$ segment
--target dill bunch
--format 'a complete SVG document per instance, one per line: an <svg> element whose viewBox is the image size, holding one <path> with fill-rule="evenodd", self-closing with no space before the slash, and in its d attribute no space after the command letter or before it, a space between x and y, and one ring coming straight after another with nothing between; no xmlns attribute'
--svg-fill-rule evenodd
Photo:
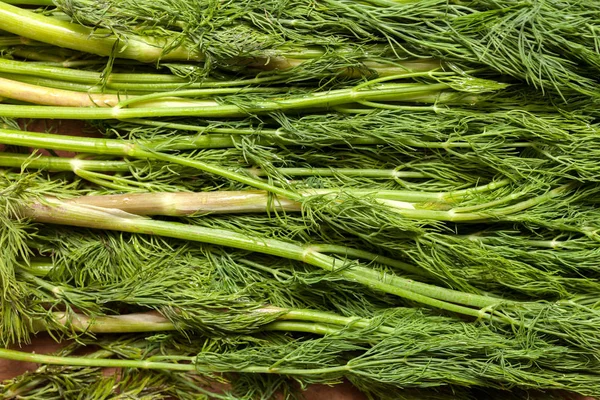
<svg viewBox="0 0 600 400"><path fill-rule="evenodd" d="M259 2L254 1L192 4L180 1L163 1L142 6L137 2L93 2L85 1L58 1L58 7L81 25L107 28L121 36L140 31L153 35L184 38L225 66L230 58L239 64L239 58L267 60L285 53L284 48L320 46L325 47L351 43L362 45L374 43L389 43L400 58L406 54L425 59L434 57L467 65L484 65L502 74L511 75L545 91L561 93L566 98L571 91L593 97L597 91L596 71L599 65L597 36L593 27L600 13L595 1L556 1L538 0L525 2L480 0L455 3L438 0L396 2L372 1L359 4L344 0L329 0L322 4L276 0ZM230 40L239 37L239 31L244 31L244 40Z"/></svg>

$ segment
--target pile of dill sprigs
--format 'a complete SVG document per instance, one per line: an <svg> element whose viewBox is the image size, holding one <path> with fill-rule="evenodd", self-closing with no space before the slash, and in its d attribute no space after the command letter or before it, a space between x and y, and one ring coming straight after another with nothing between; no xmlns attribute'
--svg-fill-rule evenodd
<svg viewBox="0 0 600 400"><path fill-rule="evenodd" d="M308 385L350 382L370 399L554 399L600 395L600 7L597 0L260 0L0 0L0 343L0 359L35 362L41 367L0 384L4 399L247 399L298 398ZM63 344L52 356L18 350L42 333ZM71 126L70 136L60 131L61 123Z"/></svg>

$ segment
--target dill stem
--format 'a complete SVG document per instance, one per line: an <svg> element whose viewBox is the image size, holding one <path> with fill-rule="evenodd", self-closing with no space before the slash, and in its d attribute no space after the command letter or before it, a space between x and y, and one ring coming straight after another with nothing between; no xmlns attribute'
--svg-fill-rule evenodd
<svg viewBox="0 0 600 400"><path fill-rule="evenodd" d="M148 93L173 91L177 90L194 88L195 90L206 89L228 88L232 89L236 88L241 89L252 83L258 84L264 81L268 82L267 78L257 78L254 80L224 81L218 82L204 81L200 83L189 82L161 83L161 76L170 77L169 75L153 74L147 74L156 76L155 83L135 82L131 83L125 82L118 82L106 83L103 81L97 81L89 83L81 83L35 76L23 75L19 75L12 73L4 73L0 72L0 76L17 81L45 87L69 90L78 92L112 94L144 95ZM137 77L131 78L135 81ZM282 91L281 89L273 92Z"/></svg>
<svg viewBox="0 0 600 400"><path fill-rule="evenodd" d="M0 77L11 80L40 87L63 90L81 93L98 94L98 93L106 95L106 94L115 95L119 93L117 91L108 89L99 85L90 85L66 81L23 75L19 75L3 73L0 73ZM132 91L127 91L127 95L135 95L139 93ZM12 91L10 97L12 98L16 97ZM51 93L57 93L55 90Z"/></svg>
<svg viewBox="0 0 600 400"><path fill-rule="evenodd" d="M40 156L21 154L0 152L0 167L28 168L39 169L54 171L72 171L78 169L100 172L126 172L131 170L132 163L127 161L99 160L89 160L77 158L69 158L46 156Z"/></svg>
<svg viewBox="0 0 600 400"><path fill-rule="evenodd" d="M314 244L310 247L319 253L328 254L334 254L348 258L360 259L369 261L399 269L410 274L426 277L430 275L422 269L410 264L402 262L390 257L382 256L378 254L359 249L351 248L344 246L328 244Z"/></svg>
<svg viewBox="0 0 600 400"><path fill-rule="evenodd" d="M103 83L109 85L113 83L138 83L149 84L156 83L185 85L186 80L173 75L149 73L111 73L104 77L101 72L87 71L29 62L12 60L4 58L0 58L0 72L4 73L33 76L67 81L76 83L95 84Z"/></svg>
<svg viewBox="0 0 600 400"><path fill-rule="evenodd" d="M180 329L168 319L155 311L115 315L89 316L79 313L52 312L49 316L49 320L54 324L58 324L78 332L99 333L130 333L172 331ZM288 310L275 307L266 307L255 312L283 313L276 322L265 325L262 329L267 330L272 330L302 332L309 332L322 335L340 333L343 329L354 328L368 328L372 323L369 319L354 317L346 317L328 312L304 309L292 309ZM34 332L45 331L52 329L54 325L49 325L46 319L37 319L32 321ZM49 290L62 290L42 280L33 277L34 281L43 286L47 286ZM382 333L393 333L394 328L385 326L378 326L374 329Z"/></svg>
<svg viewBox="0 0 600 400"><path fill-rule="evenodd" d="M51 0L1 0L4 2L9 4L20 5L28 5L47 6L53 6L55 5L53 1Z"/></svg>
<svg viewBox="0 0 600 400"><path fill-rule="evenodd" d="M186 193L137 193L117 195L83 196L66 200L64 202L106 208L119 209L132 214L141 215L155 215L178 216L211 213L237 213L260 212L279 210L291 212L300 211L301 207L299 203L283 198L270 199L268 192L260 191L216 191L212 192Z"/></svg>
<svg viewBox="0 0 600 400"><path fill-rule="evenodd" d="M104 195L90 195L75 197L65 201L69 203L107 208L118 209L133 214L147 216L155 215L176 216L186 216L201 213L234 213L263 212L276 209L291 212L302 211L301 202L283 197L270 200L268 191L242 190L244 191L179 192L158 192ZM435 201L447 194L451 195L454 192L423 192L398 190L394 195L397 201L413 201L428 202ZM335 194L341 190L335 189L301 190L298 194L303 198L322 195ZM359 189L345 188L342 192L354 196L366 196L373 195L375 199L380 199L377 191L370 192ZM78 166L75 160L70 163L73 171L84 178L93 178L88 171ZM428 210L416 210L422 219L428 219ZM364 258L357 253L353 253L356 258ZM372 255L365 254L366 259L372 259ZM407 206L413 206L412 203L406 203ZM401 212L394 208L394 212ZM0 157L0 166L3 161ZM332 252L338 255L337 250Z"/></svg>
<svg viewBox="0 0 600 400"><path fill-rule="evenodd" d="M184 371L195 371L195 366L191 364L183 364L160 362L151 362L139 360L120 360L100 358L72 357L65 357L39 354L0 348L0 358L5 359L28 362L39 364L97 367L104 368L129 368L152 369L160 369Z"/></svg>
<svg viewBox="0 0 600 400"><path fill-rule="evenodd" d="M54 106L89 107L93 106L104 107L109 107L117 105L121 101L119 96L113 94L93 93L78 92L69 90L44 87L0 77L0 97L9 98L35 104L49 105Z"/></svg>
<svg viewBox="0 0 600 400"><path fill-rule="evenodd" d="M309 333L322 336L339 334L341 328L321 323L311 323L292 321L277 321L268 324L262 327L261 330L268 331L298 332Z"/></svg>
<svg viewBox="0 0 600 400"><path fill-rule="evenodd" d="M162 49L171 47L169 41L162 38L141 37L129 36L127 41L120 41L117 37L110 35L105 36L90 28L38 14L9 4L5 2L0 2L0 29L18 35L42 42L71 49L103 56L110 56L115 53L119 58L127 58L145 62L151 62L159 60L195 60L200 61L204 58L195 52L188 50L182 45L166 53Z"/></svg>
<svg viewBox="0 0 600 400"><path fill-rule="evenodd" d="M532 247L536 247L550 249L558 249L569 246L569 241L555 240L531 240L520 238L519 241L519 245ZM478 242L483 243L494 243L494 238L489 238L485 236L474 235L470 235L465 237L469 240Z"/></svg>
<svg viewBox="0 0 600 400"><path fill-rule="evenodd" d="M81 91L42 86L21 81L0 77L0 97L13 99L40 105L68 107L109 107L120 106L149 107L165 106L169 107L173 104L180 106L183 101L182 97L207 97L217 95L252 93L281 93L283 89L277 88L254 87L234 88L208 88L138 95L102 93L91 92L86 90ZM210 106L219 106L215 101L204 101L184 100L191 106L205 105ZM169 97L168 102L162 101L150 101L157 99L165 99ZM54 84L50 83L51 86L60 86Z"/></svg>
<svg viewBox="0 0 600 400"><path fill-rule="evenodd" d="M546 193L518 203L501 208L480 211L459 213L453 210L445 211L427 210L423 210L403 208L394 209L394 211L408 218L421 219L428 219L441 221L462 222L474 222L494 220L505 218L511 220L510 216L527 209L543 203L562 194L569 189L574 187L574 183L569 183L558 187L551 190Z"/></svg>
<svg viewBox="0 0 600 400"><path fill-rule="evenodd" d="M328 312L304 309L289 309L285 314L281 315L275 323L279 323L279 327L285 326L283 321L287 322L291 321L295 321L295 323L321 323L332 329L337 329L338 333L341 327L350 327L364 328L369 327L371 323L368 319L353 317L346 317ZM383 333L389 333L393 332L393 328L389 327L381 326L376 329ZM274 323L272 323L267 326L271 326ZM274 307L270 307L267 309L271 309ZM333 327L334 324L337 328Z"/></svg>
<svg viewBox="0 0 600 400"><path fill-rule="evenodd" d="M172 331L177 329L174 324L167 319L156 312L136 313L124 314L112 316L111 315L90 317L82 314L67 314L63 312L52 312L52 321L79 332L100 333L132 333L149 332ZM34 331L47 331L48 327L45 321L41 320L33 320Z"/></svg>
<svg viewBox="0 0 600 400"><path fill-rule="evenodd" d="M342 175L377 179L378 178L428 178L427 174L419 172L390 169L370 169L348 168L277 168L278 171L283 174L289 176L317 176L326 177ZM266 172L260 169L255 172L255 176L267 176Z"/></svg>
<svg viewBox="0 0 600 400"><path fill-rule="evenodd" d="M134 143L113 139L78 137L3 129L0 129L0 143L11 145L69 151L82 153L120 156L159 160L200 170L279 195L294 201L301 201L307 194L336 194L337 189L316 190L308 192L304 195L272 185L265 181L212 164L189 158L152 151ZM351 193L355 195L373 195L378 198L402 201L438 201L446 199L456 199L469 194L487 191L508 184L508 180L503 180L484 185L479 188L468 189L455 192L437 193L401 191L356 190ZM429 212L435 218L439 215L449 215L438 212L427 210L407 210L426 218ZM85 169L78 167L78 163L70 162L74 172ZM397 208L398 213L403 211Z"/></svg>
<svg viewBox="0 0 600 400"><path fill-rule="evenodd" d="M188 361L188 363L165 362L142 360L133 360L80 357L46 355L7 349L0 349L0 359L6 359L41 364L75 366L106 368L125 368L148 369L182 371L195 372L193 371L210 372L225 372L229 371L243 373L269 373L287 375L318 375L326 373L350 371L350 366L345 365L334 367L307 369L273 368L267 367L250 366L241 368L232 368L226 369L213 367L209 365L203 365L195 362L196 358L190 356L187 360L177 356L173 357L182 361Z"/></svg>
<svg viewBox="0 0 600 400"><path fill-rule="evenodd" d="M38 169L54 171L68 171L75 172L79 170L102 172L125 172L130 171L136 166L135 162L123 160L102 160L45 156L34 156L22 154L0 152L0 167L12 167L26 169ZM289 176L347 176L366 177L374 179L407 178L424 178L427 174L411 171L398 171L390 169L364 169L342 168L276 168L279 173ZM266 171L249 168L245 170L251 175L258 177L267 176Z"/></svg>
<svg viewBox="0 0 600 400"><path fill-rule="evenodd" d="M326 109L339 105L347 104L366 99L371 99L385 101L400 101L434 103L473 103L478 97L469 93L445 91L449 86L440 82L435 84L385 84L373 89L358 90L346 89L324 92L318 92L275 99L269 99L250 102L244 107L235 104L203 105L201 101L187 103L185 107L180 106L176 103L170 104L166 101L160 103L160 107L149 104L144 107L127 108L111 107L53 107L34 105L0 105L0 116L13 118L60 119L86 119L90 120L107 119L122 119L164 117L243 117L249 114L262 114L278 111L289 111L303 109Z"/></svg>
<svg viewBox="0 0 600 400"><path fill-rule="evenodd" d="M128 156L138 158L159 160L197 169L282 196L289 200L301 202L306 195L319 194L334 194L340 190L334 189L316 190L303 194L279 187L262 180L216 165L189 158L157 152L145 149L134 143L111 139L73 137L41 133L0 129L0 143L12 145L108 155ZM395 212L409 218L459 222L480 221L503 217L510 215L544 202L562 193L574 185L568 184L552 190L545 194L516 204L488 211L461 213L451 210L447 211L401 208L385 200L410 201L416 202L424 201L456 200L468 195L488 191L509 184L509 180L500 180L480 187L445 193L437 193L402 191L354 190L352 195L372 195Z"/></svg>

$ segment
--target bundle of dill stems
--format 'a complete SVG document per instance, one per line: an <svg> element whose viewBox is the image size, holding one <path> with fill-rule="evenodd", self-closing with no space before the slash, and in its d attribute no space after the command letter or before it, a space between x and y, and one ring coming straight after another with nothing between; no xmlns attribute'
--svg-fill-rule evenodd
<svg viewBox="0 0 600 400"><path fill-rule="evenodd" d="M307 385L350 382L370 399L555 399L600 396L600 2L593 0L140 0L0 0L0 359L35 362L40 367L0 384L4 399L242 399L301 398ZM45 333L63 345L56 354L35 354L18 348ZM77 137L56 133L56 122L41 133L32 128L49 119L86 121Z"/></svg>

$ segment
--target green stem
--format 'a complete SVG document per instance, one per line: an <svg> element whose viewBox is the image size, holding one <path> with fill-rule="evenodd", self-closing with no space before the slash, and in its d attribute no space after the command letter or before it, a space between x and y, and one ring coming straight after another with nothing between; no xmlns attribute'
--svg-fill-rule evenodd
<svg viewBox="0 0 600 400"><path fill-rule="evenodd" d="M132 96L131 93L125 94L116 94L95 90L89 91L96 88L77 87L73 88L72 82L66 85L47 82L50 86L41 86L37 84L40 78L34 78L35 84L24 82L32 79L25 79L17 80L0 77L0 96L6 98L42 105L68 107L90 107L94 106L105 107L110 106L123 107L127 106L156 107L162 106L169 107L179 107L183 105L196 106L219 106L216 101L200 101L199 98L230 94L234 95L247 93L258 94L271 94L280 93L288 90L279 88L252 87L240 88L210 88L147 94ZM196 100L183 100L187 96L196 98ZM64 88L55 88L60 85ZM71 85L70 89L64 89Z"/></svg>
<svg viewBox="0 0 600 400"><path fill-rule="evenodd" d="M81 314L69 314L62 312L53 312L50 318L53 322L74 330L78 332L101 333L131 333L150 332L171 331L176 330L175 325L166 318L155 312L135 313L111 316L99 316L91 317ZM34 320L33 325L34 331L48 331L48 323L43 320Z"/></svg>
<svg viewBox="0 0 600 400"><path fill-rule="evenodd" d="M201 61L204 57L180 45L167 53L162 49L174 47L168 39L158 38L128 36L127 41L121 41L113 35L103 35L102 33L86 27L32 12L0 1L0 29L38 41L97 55L133 59L144 62L154 62L160 60L194 60Z"/></svg>
<svg viewBox="0 0 600 400"><path fill-rule="evenodd" d="M350 191L338 189L314 189L306 194L327 194L344 193L348 192L355 196L372 196L380 200L384 205L386 200L415 203L428 202L454 203L474 195L491 191L501 187L509 185L511 181L507 179L503 179L479 186L467 189L448 192L424 192L404 190L388 190L366 189L351 189ZM440 212L431 210L405 209L406 214L420 215L424 216L429 213L433 216L443 215L450 216L453 214L447 212ZM389 204L393 207L393 203Z"/></svg>
<svg viewBox="0 0 600 400"><path fill-rule="evenodd" d="M170 150L191 150L201 148L228 148L235 147L241 140L238 136L254 135L258 137L256 144L263 145L276 145L282 141L288 146L306 146L308 143L295 143L293 139L285 139L285 133L282 129L226 128L222 128L211 126L192 125L186 124L138 119L131 119L126 122L142 125L165 128L168 129L198 132L198 135L181 135L164 139L140 140L146 147L150 147L156 150L164 148ZM383 139L365 137L363 138L354 138L340 141L339 144L350 145L370 145L387 144ZM212 144L205 144L208 142Z"/></svg>
<svg viewBox="0 0 600 400"><path fill-rule="evenodd" d="M163 153L139 151L133 154L134 156L160 160L177 164L197 169L259 189L261 189L294 201L298 201L302 200L303 196L293 191L278 187L261 180L218 166L200 161Z"/></svg>
<svg viewBox="0 0 600 400"><path fill-rule="evenodd" d="M89 160L78 158L69 158L46 156L39 156L22 154L6 153L0 152L0 166L27 169L31 168L55 171L75 171L80 169L89 171L104 172L125 172L130 171L133 163L129 161L95 160Z"/></svg>
<svg viewBox="0 0 600 400"><path fill-rule="evenodd" d="M44 277L51 273L55 266L51 259L41 258L34 258L26 265L20 265L19 268L24 270L33 276L38 277Z"/></svg>
<svg viewBox="0 0 600 400"><path fill-rule="evenodd" d="M396 212L408 218L419 219L425 219L441 221L460 222L477 222L492 221L507 218L522 211L544 203L551 199L561 195L566 191L574 187L575 183L569 183L551 190L546 193L512 205L501 208L492 209L488 211L464 212L459 213L453 210L446 211L426 210L410 209L401 207L393 210Z"/></svg>
<svg viewBox="0 0 600 400"><path fill-rule="evenodd" d="M391 179L398 178L427 178L429 175L419 172L390 169L369 169L347 168L278 168L277 171L286 176L319 176L323 177L346 176L359 177L377 179L387 178ZM264 171L259 169L254 172L254 176L265 176L269 175Z"/></svg>
<svg viewBox="0 0 600 400"><path fill-rule="evenodd" d="M164 74L142 73L112 73L106 76L99 72L79 70L38 63L34 63L0 58L0 72L4 73L33 76L78 83L95 85L101 83L110 84L114 83L149 84L175 84L179 87L187 82L186 80L173 75Z"/></svg>
<svg viewBox="0 0 600 400"><path fill-rule="evenodd" d="M301 210L300 204L283 198L269 199L269 193L260 191L214 191L216 192L180 193L131 193L120 195L82 196L64 201L68 203L114 209L119 209L128 213L145 216L150 215L183 216L212 214L261 212L279 210L289 212L296 212Z"/></svg>
<svg viewBox="0 0 600 400"><path fill-rule="evenodd" d="M124 98L118 105L119 108L123 108L130 107L134 104L139 103L144 103L149 101L171 97L184 98L190 97L197 98L203 98L217 95L253 93L269 94L278 93L284 94L290 88L266 87L247 87L243 88L233 87L225 87L223 88L219 88L181 89L168 92L157 92L143 95L131 98Z"/></svg>
<svg viewBox="0 0 600 400"><path fill-rule="evenodd" d="M53 1L51 0L1 0L4 2L9 4L18 5L28 5L47 6L53 6L55 5Z"/></svg>
<svg viewBox="0 0 600 400"><path fill-rule="evenodd" d="M183 89L195 89L216 88L253 86L268 83L275 83L282 78L276 76L265 77L251 78L227 81L228 80L215 80L205 79L200 82L183 81L186 83L179 83L175 81L171 83L160 78L152 82L142 84L130 82L115 81L107 83L106 87L115 90L123 90L127 91L136 90L148 92L162 92Z"/></svg>
<svg viewBox="0 0 600 400"><path fill-rule="evenodd" d="M257 373L291 375L318 375L326 373L341 372L350 370L350 366L345 366L313 369L299 369L277 368L250 366L241 368L232 368L222 369L196 363L194 357L190 357L186 359L174 356L182 361L189 361L188 363L166 362L157 362L142 360L131 360L99 358L77 357L67 357L48 355L5 349L0 349L0 359L5 359L40 364L90 367L105 368L126 368L181 371L194 372L194 371L205 372L224 372L229 371L243 373Z"/></svg>
<svg viewBox="0 0 600 400"><path fill-rule="evenodd" d="M308 322L313 323L320 323L325 324L332 329L337 329L338 334L341 327L347 327L366 328L372 325L372 321L363 318L351 317L346 317L332 313L305 309L293 309L282 315L277 322L287 321L289 320L297 322L303 321L304 323ZM393 333L394 328L382 326L377 329L383 333Z"/></svg>
<svg viewBox="0 0 600 400"><path fill-rule="evenodd" d="M276 321L262 327L262 330L267 331L299 332L304 333L309 333L321 336L340 334L340 328L338 327L320 323L309 323L293 321Z"/></svg>
<svg viewBox="0 0 600 400"><path fill-rule="evenodd" d="M135 313L116 315L90 317L84 314L76 313L53 312L46 318L33 321L33 328L35 332L46 331L53 328L53 324L58 324L77 332L84 332L96 334L103 333L131 333L150 332L173 331L178 329L171 321L157 312L152 312ZM266 307L263 312L276 313L286 312L279 317L277 322L264 325L263 330L277 330L303 332L309 332L323 335L339 333L342 329L353 328L367 328L372 325L372 321L363 318L353 317L346 317L327 312L303 309L292 310L285 312L287 310L274 307ZM376 329L382 333L393 333L394 329L390 327L381 326ZM326 327L327 331L319 332L317 326ZM48 321L53 321L50 325Z"/></svg>
<svg viewBox="0 0 600 400"><path fill-rule="evenodd" d="M537 247L547 249L553 249L568 248L570 245L569 241L555 240L531 240L523 238L519 238L519 245L526 247ZM484 243L494 243L499 238L474 235L467 236L463 236L463 238L473 241Z"/></svg>
<svg viewBox="0 0 600 400"><path fill-rule="evenodd" d="M313 93L301 96L293 96L276 100L263 100L250 102L244 107L233 104L207 105L192 106L192 102L185 107L174 106L127 108L56 107L17 105L0 105L0 116L14 118L87 119L91 120L106 119L120 119L166 117L243 117L249 114L263 114L279 111L287 111L318 108L326 109L339 105L352 103L361 99L376 99L389 101L430 102L472 103L474 101L471 94L459 92L439 92L449 87L445 84L412 84L398 85L384 85L380 88L357 91L350 89L343 89L335 91Z"/></svg>
<svg viewBox="0 0 600 400"><path fill-rule="evenodd" d="M377 263L395 268L414 275L427 277L430 276L427 272L411 264L405 263L389 257L382 256L378 254L362 250L339 245L323 244L314 244L310 247L318 252L325 254L334 254L348 258L355 258Z"/></svg>
<svg viewBox="0 0 600 400"><path fill-rule="evenodd" d="M283 141L287 145L308 145L308 143L298 142L296 138L286 138L286 131L282 128L275 129L257 128L240 128L234 127L228 128L224 128L208 125L204 126L170 122L156 121L144 119L130 119L126 122L136 124L176 130L196 132L203 134L196 136L179 136L175 138L164 139L165 143L170 143L172 149L181 150L193 149L198 148L195 143L196 139L202 139L204 134L210 134L229 135L226 137L241 135L257 135L264 139L264 144L276 144ZM418 141L400 137L395 139L397 142L413 147L429 149L447 149L462 148L469 149L473 148L473 144L468 142L446 141L447 142ZM389 144L391 141L375 137L360 137L340 140L338 144L363 145L368 145ZM522 148L535 146L533 143L525 142L510 142L505 145L510 148L517 147ZM234 147L233 143L226 144L224 141L224 147ZM429 177L425 173L421 177ZM154 140L153 143L158 143L159 140ZM228 140L236 140L232 138Z"/></svg>
<svg viewBox="0 0 600 400"><path fill-rule="evenodd" d="M197 369L193 364L183 364L160 362L151 362L139 360L121 360L98 358L74 357L65 357L39 354L0 348L0 358L3 359L42 364L91 367L110 368L128 368L151 369L161 369L183 371L193 371Z"/></svg>

